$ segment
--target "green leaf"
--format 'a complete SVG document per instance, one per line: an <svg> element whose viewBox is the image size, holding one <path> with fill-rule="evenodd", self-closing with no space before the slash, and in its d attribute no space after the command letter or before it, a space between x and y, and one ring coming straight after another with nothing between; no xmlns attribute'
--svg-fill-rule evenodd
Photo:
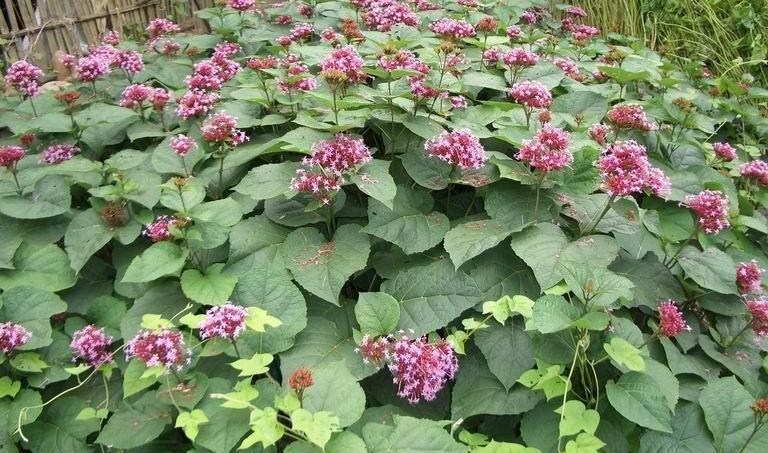
<svg viewBox="0 0 768 453"><path fill-rule="evenodd" d="M398 301L388 294L379 292L374 293L360 293L358 301L355 307L355 314L362 333L374 336L386 335L394 331L397 326L400 316L400 307Z"/></svg>
<svg viewBox="0 0 768 453"><path fill-rule="evenodd" d="M475 342L485 357L490 370L508 390L514 385L519 377L534 365L535 357L533 343L530 337L514 322L507 326L493 325L489 328L476 331L475 336ZM515 351L511 355L510 351Z"/></svg>
<svg viewBox="0 0 768 453"><path fill-rule="evenodd" d="M541 453L541 451L535 448L531 448L518 444L503 442L492 441L484 446L472 449L472 453Z"/></svg>
<svg viewBox="0 0 768 453"><path fill-rule="evenodd" d="M53 217L68 212L71 204L70 188L65 177L58 175L50 175L44 177L35 183L34 191L23 195L14 194L0 199L0 213L19 219L40 219Z"/></svg>
<svg viewBox="0 0 768 453"><path fill-rule="evenodd" d="M125 449L137 448L157 438L165 429L165 425L171 423L171 407L159 401L154 393L150 392L145 394L137 401L132 403L125 400L119 404L117 411L109 419L94 442L114 448Z"/></svg>
<svg viewBox="0 0 768 453"><path fill-rule="evenodd" d="M676 409L671 422L673 432L669 434L656 431L647 431L640 439L639 453L715 453L714 443L711 435L707 429L702 410L696 403L683 402Z"/></svg>
<svg viewBox="0 0 768 453"><path fill-rule="evenodd" d="M519 385L513 386L508 389L491 371L483 358L476 355L469 355L460 362L459 372L453 389L451 401L451 418L455 420L479 414L496 415L513 415L523 413L534 408L541 398L541 394Z"/></svg>
<svg viewBox="0 0 768 453"><path fill-rule="evenodd" d="M420 146L415 146L404 154L400 156L402 163L409 176L421 186L433 190L441 190L446 188L451 180L451 175L454 169L452 165L438 159L429 157Z"/></svg>
<svg viewBox="0 0 768 453"><path fill-rule="evenodd" d="M365 426L363 437L370 453L467 453L467 447L455 441L451 435L446 431L440 423L432 420L408 417L399 415L392 416L395 427L371 423Z"/></svg>
<svg viewBox="0 0 768 453"><path fill-rule="evenodd" d="M141 361L137 360L128 361L128 364L124 373L122 385L123 391L123 398L127 398L151 386L157 381L157 377L153 375L145 375L147 368Z"/></svg>
<svg viewBox="0 0 768 453"><path fill-rule="evenodd" d="M482 301L482 294L473 279L460 271L454 271L452 264L446 260L441 260L427 266L417 267L400 272L395 278L384 282L380 290L393 296L400 304L400 318L397 329L413 330L415 335L422 335L445 326L467 309Z"/></svg>
<svg viewBox="0 0 768 453"><path fill-rule="evenodd" d="M268 164L259 166L254 168L240 180L241 181L232 190L257 200L263 200L272 198L289 192L291 179L296 176L297 165L293 162L285 162L277 164Z"/></svg>
<svg viewBox="0 0 768 453"><path fill-rule="evenodd" d="M610 342L602 345L604 349L612 359L621 365L625 366L632 371L645 371L646 367L645 361L640 352L640 350L622 338L618 337L613 337Z"/></svg>
<svg viewBox="0 0 768 453"><path fill-rule="evenodd" d="M510 228L514 231L519 231L538 220L546 220L551 217L547 210L547 203L552 202L545 197L541 198L537 220L535 214L535 195L531 188L514 181L502 180L488 187L485 202L486 211L492 219Z"/></svg>
<svg viewBox="0 0 768 453"><path fill-rule="evenodd" d="M362 388L355 378L347 369L342 362L335 362L312 370L314 383L304 392L303 407L308 410L315 413L323 411L331 413L336 417L338 426L347 427L359 419L366 407L366 399Z"/></svg>
<svg viewBox="0 0 768 453"><path fill-rule="evenodd" d="M221 378L211 378L209 382L208 393L195 408L204 412L210 422L199 427L199 432L196 438L196 444L216 453L231 453L249 429L249 414L247 410L223 407L221 399L211 398L213 394L231 391L233 387L232 382ZM251 391L258 393L255 389Z"/></svg>
<svg viewBox="0 0 768 453"><path fill-rule="evenodd" d="M365 194L378 201L389 209L393 209L393 202L396 196L397 188L393 179L389 172L390 161L372 160L366 164L357 172L350 175L350 180Z"/></svg>
<svg viewBox="0 0 768 453"><path fill-rule="evenodd" d="M580 312L578 308L569 303L561 296L545 295L538 299L533 307L532 319L533 327L541 333L554 333L565 329L571 326L580 316Z"/></svg>
<svg viewBox="0 0 768 453"><path fill-rule="evenodd" d="M29 341L18 349L23 350L32 350L47 346L52 343L50 317L66 311L68 306L60 297L53 293L45 290L29 286L18 286L5 291L0 298L0 319L9 320L21 325L31 333Z"/></svg>
<svg viewBox="0 0 768 453"><path fill-rule="evenodd" d="M58 291L72 287L76 281L74 272L71 268L67 254L55 244L49 244L41 246L29 244L25 242L19 246L14 257L14 269L6 269L0 270L0 289L8 289L18 286L30 286L51 291Z"/></svg>
<svg viewBox="0 0 768 453"><path fill-rule="evenodd" d="M330 439L333 432L337 431L339 419L328 412L318 412L313 414L304 409L298 409L291 414L291 419L293 428L301 432L314 444L323 449Z"/></svg>
<svg viewBox="0 0 768 453"><path fill-rule="evenodd" d="M580 433L575 440L571 440L566 444L565 453L598 453L600 449L606 445L606 444L592 434L586 433Z"/></svg>
<svg viewBox="0 0 768 453"><path fill-rule="evenodd" d="M232 367L240 371L238 376L242 377L251 376L267 373L269 369L268 365L272 362L274 358L272 354L262 354L256 353L249 359L240 359L231 363Z"/></svg>
<svg viewBox="0 0 768 453"><path fill-rule="evenodd" d="M449 254L454 265L457 269L465 262L477 256L483 252L496 246L514 232L519 231L519 229L507 227L503 224L490 220L479 220L462 223L452 229L445 235L444 248Z"/></svg>
<svg viewBox="0 0 768 453"><path fill-rule="evenodd" d="M664 396L659 393L657 384L651 376L636 372L630 372L625 374L617 381L610 380L606 385L607 396L614 409L627 419L641 426L654 430L671 433L672 429L670 423L671 414L667 407Z"/></svg>
<svg viewBox="0 0 768 453"><path fill-rule="evenodd" d="M746 443L754 428L754 416L749 406L754 399L735 378L732 376L712 381L703 389L700 395L699 402L703 410L706 423L713 436L715 451L719 453L738 452ZM764 431L757 434L743 451L755 453L765 450L768 445L768 434Z"/></svg>
<svg viewBox="0 0 768 453"><path fill-rule="evenodd" d="M104 223L99 213L93 209L89 209L78 214L70 223L67 229L64 240L66 250L69 257L71 267L75 272L79 272L91 256L105 246L113 238L113 232Z"/></svg>
<svg viewBox="0 0 768 453"><path fill-rule="evenodd" d="M736 277L735 264L730 256L714 247L707 248L705 251L701 252L694 247L688 246L680 254L678 262L685 272L686 276L694 281L702 287L723 294L739 294L735 282Z"/></svg>
<svg viewBox="0 0 768 453"><path fill-rule="evenodd" d="M9 362L12 367L24 373L38 373L49 367L47 363L41 359L39 354L34 352L17 353L12 357Z"/></svg>
<svg viewBox="0 0 768 453"><path fill-rule="evenodd" d="M399 186L394 201L394 210L375 200L370 200L368 207L369 223L362 231L381 238L397 245L407 254L411 254L421 252L431 248L440 243L450 228L448 218L442 213L433 211L433 200L429 194L409 188L405 186Z"/></svg>
<svg viewBox="0 0 768 453"><path fill-rule="evenodd" d="M550 109L554 113L564 113L574 118L578 115L582 118L583 124L592 124L602 120L608 110L608 101L605 97L593 92L587 91L575 91L556 97Z"/></svg>
<svg viewBox="0 0 768 453"><path fill-rule="evenodd" d="M366 265L370 251L369 239L360 229L358 225L348 224L338 228L332 241L326 242L322 234L316 228L302 228L294 231L289 234L281 250L282 255L286 265L292 273L295 280L308 291L327 301L338 304L339 294L342 288L352 274L363 269Z"/></svg>
<svg viewBox="0 0 768 453"><path fill-rule="evenodd" d="M25 436L29 438L29 443L25 446L34 452L63 453L85 451L89 449L86 439L90 434L99 430L100 422L97 418L89 419L80 419L76 416L83 410L87 409L85 401L79 398L65 396L49 405L37 421L24 429Z"/></svg>
<svg viewBox="0 0 768 453"><path fill-rule="evenodd" d="M632 301L634 305L642 305L654 310L658 305L659 301L667 299L681 300L685 298L682 287L676 277L652 253L639 260L636 260L622 255L609 267L613 272L630 280L634 285L634 297Z"/></svg>
<svg viewBox="0 0 768 453"><path fill-rule="evenodd" d="M169 241L162 241L154 244L147 249L133 260L127 269L121 282L130 283L149 282L164 276L177 273L185 265L189 250L174 243Z"/></svg>
<svg viewBox="0 0 768 453"><path fill-rule="evenodd" d="M221 305L227 302L237 283L238 278L222 274L221 271L223 264L214 264L207 269L205 275L195 269L189 269L184 272L181 277L181 288L185 295L192 300L203 305Z"/></svg>
<svg viewBox="0 0 768 453"><path fill-rule="evenodd" d="M274 444L283 437L285 430L283 426L277 419L278 414L276 410L270 407L262 409L252 409L250 416L250 425L252 433L244 439L238 449L246 449L260 442L265 449Z"/></svg>
<svg viewBox="0 0 768 453"><path fill-rule="evenodd" d="M183 432L190 440L194 441L199 432L199 426L208 423L209 420L203 411L195 409L189 412L180 412L176 420L175 427L178 428L182 428Z"/></svg>
<svg viewBox="0 0 768 453"><path fill-rule="evenodd" d="M529 227L520 233L512 235L511 246L517 256L521 258L532 269L537 280L542 289L550 288L559 282L562 278L557 267L557 260L560 253L568 243L568 239L559 227L551 223L540 223Z"/></svg>
<svg viewBox="0 0 768 453"><path fill-rule="evenodd" d="M600 416L597 411L590 409L586 409L586 406L581 401L575 400L565 402L564 406L557 410L556 412L562 415L559 427L560 437L575 435L583 431L589 434L594 434L600 421Z"/></svg>
<svg viewBox="0 0 768 453"><path fill-rule="evenodd" d="M10 396L12 400L18 393L21 388L21 381L15 381L8 376L4 376L0 378L0 399L6 396Z"/></svg>

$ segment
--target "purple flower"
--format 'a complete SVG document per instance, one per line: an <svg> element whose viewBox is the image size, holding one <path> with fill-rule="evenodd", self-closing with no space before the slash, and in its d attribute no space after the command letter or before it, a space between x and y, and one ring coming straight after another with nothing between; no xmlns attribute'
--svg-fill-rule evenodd
<svg viewBox="0 0 768 453"><path fill-rule="evenodd" d="M433 138L426 141L425 148L427 154L456 166L462 169L473 168L481 168L488 159L484 148L477 137L472 134L469 130L463 129L450 132L445 131Z"/></svg>
<svg viewBox="0 0 768 453"><path fill-rule="evenodd" d="M761 298L759 299L751 300L746 302L746 307L752 318L750 323L753 330L756 334L763 337L768 336L768 300Z"/></svg>
<svg viewBox="0 0 768 453"><path fill-rule="evenodd" d="M132 339L127 344L125 348L126 360L136 358L149 367L158 366L162 366L169 370L181 371L185 365L191 361L191 351L185 347L185 343L181 332L168 330L162 330L160 331L141 331Z"/></svg>
<svg viewBox="0 0 768 453"><path fill-rule="evenodd" d="M716 234L730 226L728 207L728 197L720 191L705 190L697 194L686 196L682 205L692 209L696 214L698 218L698 224L706 234Z"/></svg>
<svg viewBox="0 0 768 453"><path fill-rule="evenodd" d="M77 146L68 144L55 144L46 148L40 155L40 161L49 164L58 164L69 160L76 155L80 153L80 150Z"/></svg>
<svg viewBox="0 0 768 453"><path fill-rule="evenodd" d="M174 153L181 157L185 156L197 148L198 146L194 139L182 134L173 137L170 141L170 146Z"/></svg>
<svg viewBox="0 0 768 453"><path fill-rule="evenodd" d="M31 333L21 325L10 322L6 322L4 323L0 323L0 353L8 354L12 351L22 346L28 342L31 336Z"/></svg>
<svg viewBox="0 0 768 453"><path fill-rule="evenodd" d="M5 76L5 83L12 86L19 92L31 97L39 95L39 90L38 79L43 76L43 71L36 66L24 60L20 60L13 63L9 68Z"/></svg>
<svg viewBox="0 0 768 453"><path fill-rule="evenodd" d="M525 140L520 150L514 158L527 162L533 167L542 172L547 173L559 170L568 166L573 162L573 156L569 149L570 141L570 134L559 128L553 126L548 122L544 127L537 132L533 140Z"/></svg>
<svg viewBox="0 0 768 453"><path fill-rule="evenodd" d="M663 197L667 195L671 185L668 178L660 170L653 167L648 159L645 147L632 140L624 142L616 142L606 147L596 165L600 171L602 183L602 188L605 192L614 197L623 197L639 193L646 189L658 196Z"/></svg>
<svg viewBox="0 0 768 453"><path fill-rule="evenodd" d="M759 184L764 186L768 185L768 163L761 160L753 160L753 161L743 164L739 168L740 176L747 178L754 178Z"/></svg>
<svg viewBox="0 0 768 453"><path fill-rule="evenodd" d="M202 339L217 337L226 338L232 340L236 339L241 333L245 331L245 321L248 316L248 312L245 308L228 303L223 305L212 307L206 311L206 318L200 325L200 335Z"/></svg>
<svg viewBox="0 0 768 453"><path fill-rule="evenodd" d="M758 294L762 292L761 274L764 272L757 261L753 260L752 261L739 263L737 267L736 276L736 281L741 294Z"/></svg>
<svg viewBox="0 0 768 453"><path fill-rule="evenodd" d="M672 299L658 305L658 310L660 319L659 334L660 336L673 337L684 331L690 331L691 329L685 320L681 312Z"/></svg>
<svg viewBox="0 0 768 453"><path fill-rule="evenodd" d="M340 174L356 169L357 167L370 161L372 157L368 148L364 143L362 139L353 139L347 135L343 134L337 134L333 140L322 140L317 142L312 145L312 156L304 159L304 164L308 166L319 166L326 170Z"/></svg>
<svg viewBox="0 0 768 453"><path fill-rule="evenodd" d="M398 386L397 395L415 404L421 401L432 401L448 381L454 379L458 369L458 361L452 349L445 340L439 340L436 344L428 343L425 337L412 340L404 335L392 345L389 369L393 376L393 382Z"/></svg>
<svg viewBox="0 0 768 453"><path fill-rule="evenodd" d="M8 146L0 146L0 167L10 168L15 166L16 163L20 160L26 155L26 151L21 147L13 145Z"/></svg>
<svg viewBox="0 0 768 453"><path fill-rule="evenodd" d="M93 325L88 325L82 329L75 331L70 346L74 355L73 361L79 359L86 363L90 366L97 367L112 361L112 359L109 347L113 340L113 338L105 333L104 328L98 328Z"/></svg>

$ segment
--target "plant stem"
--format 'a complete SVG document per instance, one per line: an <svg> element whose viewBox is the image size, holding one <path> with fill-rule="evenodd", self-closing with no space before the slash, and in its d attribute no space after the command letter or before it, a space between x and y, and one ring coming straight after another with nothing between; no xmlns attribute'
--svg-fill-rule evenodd
<svg viewBox="0 0 768 453"><path fill-rule="evenodd" d="M538 222L538 216L540 200L540 190L543 183L547 175L546 173L540 172L540 176L537 177L536 192L535 201L534 216L534 222Z"/></svg>
<svg viewBox="0 0 768 453"><path fill-rule="evenodd" d="M35 107L32 96L30 96L29 99L31 108L32 108L33 113L34 117L38 117L38 114Z"/></svg>
<svg viewBox="0 0 768 453"><path fill-rule="evenodd" d="M740 330L732 339L729 343L728 346L732 346L751 326L751 322L748 322L745 326L745 327Z"/></svg>
<svg viewBox="0 0 768 453"><path fill-rule="evenodd" d="M15 163L13 167L9 169L13 177L17 190L18 194L20 195L24 194L22 189L17 175L16 165Z"/></svg>
<svg viewBox="0 0 768 453"><path fill-rule="evenodd" d="M219 194L218 198L221 199L224 194L223 174L224 166L224 146L223 144L220 150L221 155L220 159L220 163L218 171L218 188Z"/></svg>
<svg viewBox="0 0 768 453"><path fill-rule="evenodd" d="M232 344L236 355L239 360L241 357L241 355L238 349L235 339L230 339L230 340Z"/></svg>
<svg viewBox="0 0 768 453"><path fill-rule="evenodd" d="M180 156L185 175L187 178L191 175L190 174L188 170L184 156Z"/></svg>
<svg viewBox="0 0 768 453"><path fill-rule="evenodd" d="M337 87L333 87L335 88L332 90L333 98L333 110L335 119L335 123L338 127L339 123L338 115L337 100Z"/></svg>
<svg viewBox="0 0 768 453"><path fill-rule="evenodd" d="M177 185L178 192L180 199L181 204L184 211L186 213L188 212L183 195L182 187L178 186Z"/></svg>
<svg viewBox="0 0 768 453"><path fill-rule="evenodd" d="M760 423L755 425L752 432L741 449L740 449L738 453L743 453L748 445L752 440L757 433L764 425L765 424Z"/></svg>
<svg viewBox="0 0 768 453"><path fill-rule="evenodd" d="M669 267L676 259L688 243L697 235L698 231L698 226L693 231L691 235L685 240L674 254L669 259L664 261L665 266Z"/></svg>
<svg viewBox="0 0 768 453"><path fill-rule="evenodd" d="M590 221L588 225L590 227L584 235L588 235L594 232L597 227L602 219L610 209L616 197L615 196L611 196L606 204L605 208L603 210L597 218L596 221Z"/></svg>

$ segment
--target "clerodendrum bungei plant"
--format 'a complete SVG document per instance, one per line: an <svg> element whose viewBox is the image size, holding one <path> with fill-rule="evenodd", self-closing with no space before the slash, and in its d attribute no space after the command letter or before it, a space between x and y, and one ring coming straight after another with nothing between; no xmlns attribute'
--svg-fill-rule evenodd
<svg viewBox="0 0 768 453"><path fill-rule="evenodd" d="M2 451L62 452L123 451L388 453L392 452L639 452L762 453L768 450L767 299L762 290L768 250L765 90L712 75L702 63L681 68L626 36L602 37L581 8L542 1L496 2L415 0L292 2L258 11L254 0L229 0L196 13L211 26L211 34L189 35L170 19L153 19L143 36L125 37L115 30L83 55L62 58L74 75L71 85L50 90L33 62L15 62L5 73L8 96L0 101L0 415Z"/></svg>

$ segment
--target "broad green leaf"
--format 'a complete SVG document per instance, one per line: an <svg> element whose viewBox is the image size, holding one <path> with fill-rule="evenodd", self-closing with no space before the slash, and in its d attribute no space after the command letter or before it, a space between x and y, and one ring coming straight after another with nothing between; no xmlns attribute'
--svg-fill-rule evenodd
<svg viewBox="0 0 768 453"><path fill-rule="evenodd" d="M533 366L535 362L533 343L530 337L514 322L507 326L493 325L489 328L476 331L475 336L475 342L485 357L490 370L499 380L508 391L522 374Z"/></svg>
<svg viewBox="0 0 768 453"><path fill-rule="evenodd" d="M196 409L189 412L180 412L176 419L175 428L182 428L183 432L190 440L194 441L199 432L199 426L209 422L209 420L203 411Z"/></svg>
<svg viewBox="0 0 768 453"><path fill-rule="evenodd" d="M568 243L568 239L559 227L551 223L541 223L531 226L519 233L512 235L511 246L517 256L524 260L533 271L536 278L542 289L547 289L558 283L562 278L557 267L557 258L562 250Z"/></svg>
<svg viewBox="0 0 768 453"><path fill-rule="evenodd" d="M99 213L92 209L89 209L77 215L69 224L64 240L66 250L70 260L70 264L74 271L78 273L91 256L105 246L113 238L113 233L103 221Z"/></svg>
<svg viewBox="0 0 768 453"><path fill-rule="evenodd" d="M453 166L441 160L427 156L421 146L414 146L407 152L400 156L403 165L409 176L421 186L433 190L441 190L446 188L451 180L451 176L454 170Z"/></svg>
<svg viewBox="0 0 768 453"><path fill-rule="evenodd" d="M467 453L467 447L455 441L440 423L432 420L416 418L398 415L393 416L394 427L388 425L368 424L363 431L363 437L370 453L429 453L433 452L450 453Z"/></svg>
<svg viewBox="0 0 768 453"><path fill-rule="evenodd" d="M186 247L182 247L170 241L162 241L154 244L147 249L133 260L126 271L122 281L126 283L150 282L164 276L177 273L185 264L189 251Z"/></svg>
<svg viewBox="0 0 768 453"><path fill-rule="evenodd" d="M618 337L615 337L611 339L610 343L604 343L603 348L613 360L633 371L645 371L646 367L645 361L641 354L640 350L622 338Z"/></svg>
<svg viewBox="0 0 768 453"><path fill-rule="evenodd" d="M716 453L712 437L707 428L701 408L695 403L684 402L677 407L671 422L673 432L669 434L656 431L647 431L640 439L639 453Z"/></svg>
<svg viewBox="0 0 768 453"><path fill-rule="evenodd" d="M301 432L314 444L322 448L327 444L331 437L332 433L338 430L339 419L328 412L317 412L313 414L304 409L298 409L291 413L291 420L293 428Z"/></svg>
<svg viewBox="0 0 768 453"><path fill-rule="evenodd" d="M296 176L297 165L292 162L285 162L278 164L268 164L259 166L254 168L240 180L240 183L235 186L232 190L257 200L263 200L272 198L289 192L291 179Z"/></svg>
<svg viewBox="0 0 768 453"><path fill-rule="evenodd" d="M283 437L285 430L284 426L278 421L278 414L276 410L270 407L262 409L253 409L250 415L250 425L252 433L244 439L238 449L246 449L260 442L265 449L274 444Z"/></svg>
<svg viewBox="0 0 768 453"><path fill-rule="evenodd" d="M398 301L388 294L379 292L374 293L360 293L358 301L355 307L355 315L360 327L361 333L374 336L385 335L392 333L397 326L400 316L400 307Z"/></svg>
<svg viewBox="0 0 768 453"><path fill-rule="evenodd" d="M191 306L186 298L181 291L177 282L163 282L151 286L139 297L135 300L133 304L124 315L120 323L120 333L124 340L130 340L141 328L141 323L145 314L154 314L166 319L172 319L191 308Z"/></svg>
<svg viewBox="0 0 768 453"><path fill-rule="evenodd" d="M535 216L535 192L531 187L522 185L514 181L502 180L488 187L485 202L486 211L492 219L514 231L520 231L527 226L538 221L552 218L548 211L548 207L551 202L546 196L541 197L538 213L538 220Z"/></svg>
<svg viewBox="0 0 768 453"><path fill-rule="evenodd" d="M484 446L472 449L472 453L541 453L541 451L535 448L526 447L522 445L504 442L491 441L491 442Z"/></svg>
<svg viewBox="0 0 768 453"><path fill-rule="evenodd" d="M4 377L0 377L0 399L6 396L10 396L12 400L18 393L21 388L21 381L16 381L7 376L2 376Z"/></svg>
<svg viewBox="0 0 768 453"><path fill-rule="evenodd" d="M313 228L302 228L294 231L289 234L281 250L282 256L288 269L292 272L294 279L308 291L334 304L339 304L339 292L351 275L365 267L368 260L370 249L369 238L363 234L357 225L349 224L338 228L332 241L328 242L318 230Z"/></svg>
<svg viewBox="0 0 768 453"><path fill-rule="evenodd" d="M600 421L600 416L597 411L591 409L587 409L585 405L581 401L575 400L565 402L564 406L555 411L562 415L559 427L559 432L561 437L575 435L583 431L589 434L594 434Z"/></svg>
<svg viewBox="0 0 768 453"><path fill-rule="evenodd" d="M315 413L323 411L331 413L336 417L338 426L346 427L357 421L364 411L366 404L366 399L362 388L355 378L348 370L342 362L336 362L312 370L314 383L304 392L303 407L308 410Z"/></svg>
<svg viewBox="0 0 768 453"><path fill-rule="evenodd" d="M29 331L31 335L27 343L18 349L23 350L31 350L40 348L50 345L52 341L51 337L52 329L49 317L67 311L67 305L60 297L51 292L31 286L19 286L6 290L0 297L0 319L10 321L19 324Z"/></svg>
<svg viewBox="0 0 768 453"><path fill-rule="evenodd" d="M13 368L22 372L23 373L39 373L50 366L46 362L42 360L39 354L34 352L25 352L23 353L19 353L10 358L9 363Z"/></svg>
<svg viewBox="0 0 768 453"><path fill-rule="evenodd" d="M240 359L231 363L231 366L240 372L238 376L243 377L252 376L267 373L269 369L268 365L272 362L274 358L272 354L260 354L258 353L253 355L250 359Z"/></svg>
<svg viewBox="0 0 768 453"><path fill-rule="evenodd" d="M211 398L211 394L230 392L233 388L233 382L220 378L210 378L207 394L195 408L204 412L210 422L200 426L196 441L197 445L217 453L231 453L249 430L249 411L242 409L233 409L222 406L222 399Z"/></svg>
<svg viewBox="0 0 768 453"><path fill-rule="evenodd" d="M694 281L702 287L723 294L739 294L735 283L736 275L735 264L730 256L715 247L710 247L702 252L691 246L687 246L680 254L678 258L678 262L685 272L686 276Z"/></svg>
<svg viewBox="0 0 768 453"><path fill-rule="evenodd" d="M442 213L433 210L433 200L429 194L409 188L405 186L399 186L394 201L394 210L375 200L370 200L368 208L369 223L362 231L384 239L397 245L407 254L411 254L421 252L431 248L440 243L450 228L448 218Z"/></svg>
<svg viewBox="0 0 768 453"><path fill-rule="evenodd" d="M397 329L413 330L415 335L422 335L445 326L467 309L482 301L481 293L473 279L460 271L455 271L450 261L442 260L426 266L401 271L394 279L385 281L380 289L392 296L400 303L400 319Z"/></svg>
<svg viewBox="0 0 768 453"><path fill-rule="evenodd" d="M574 118L578 115L582 120L584 124L592 124L602 120L608 110L608 100L604 97L596 93L588 91L574 91L563 95L556 97L550 109L554 113L562 113L567 114Z"/></svg>
<svg viewBox="0 0 768 453"><path fill-rule="evenodd" d="M631 302L635 305L642 305L652 309L656 308L660 301L668 299L680 300L684 299L683 289L675 276L654 255L650 254L640 260L636 260L625 256L620 256L610 267L611 271L630 280L634 285L634 297Z"/></svg>
<svg viewBox="0 0 768 453"><path fill-rule="evenodd" d="M350 180L357 186L360 191L378 201L389 209L393 209L393 202L396 196L397 188L393 179L389 172L390 162L381 160L372 160L350 176Z"/></svg>
<svg viewBox="0 0 768 453"><path fill-rule="evenodd" d="M699 403L703 409L706 423L714 439L714 448L717 453L739 452L746 443L754 428L754 416L749 406L754 399L733 376L710 382L700 394ZM757 453L768 447L768 433L761 431L753 438L744 452Z"/></svg>
<svg viewBox="0 0 768 453"><path fill-rule="evenodd" d="M157 377L144 375L148 368L140 361L136 360L129 361L123 376L122 384L123 392L123 398L127 398L151 386L157 382Z"/></svg>
<svg viewBox="0 0 768 453"><path fill-rule="evenodd" d="M664 396L659 393L657 383L648 375L636 372L625 373L618 381L609 380L606 386L608 400L616 411L627 419L639 425L653 430L671 433L672 429L670 424L671 414L666 404Z"/></svg>
<svg viewBox="0 0 768 453"><path fill-rule="evenodd" d="M514 232L520 230L513 228L507 227L503 224L492 220L479 220L462 223L452 229L446 233L445 238L444 247L449 254L454 265L457 269L464 263L485 251L496 246Z"/></svg>
<svg viewBox="0 0 768 453"><path fill-rule="evenodd" d="M75 274L71 267L66 253L55 244L41 245L32 245L25 242L20 245L13 259L14 269L0 269L0 288L6 290L18 286L31 286L52 291L58 291L72 287L76 281Z"/></svg>
<svg viewBox="0 0 768 453"><path fill-rule="evenodd" d="M88 451L88 443L86 439L90 434L99 430L100 422L97 418L89 419L78 419L77 414L86 407L85 401L80 398L65 396L45 408L41 417L34 423L24 429L24 433L31 441L26 445L32 452L45 452L60 453Z"/></svg>
<svg viewBox="0 0 768 453"><path fill-rule="evenodd" d="M561 296L557 296L545 295L538 299L533 306L532 320L532 324L535 329L542 333L552 333L560 331L569 327L580 317L580 312L578 308L568 302Z"/></svg>
<svg viewBox="0 0 768 453"><path fill-rule="evenodd" d="M203 305L221 305L227 302L237 283L239 278L221 274L222 264L216 264L209 267L204 274L195 269L189 269L184 272L181 277L181 288L185 295L192 300Z"/></svg>
<svg viewBox="0 0 768 453"><path fill-rule="evenodd" d="M32 192L21 195L15 194L0 199L0 213L19 219L40 219L53 217L68 212L71 204L71 198L69 185L65 177L58 175L48 175L36 182Z"/></svg>
<svg viewBox="0 0 768 453"><path fill-rule="evenodd" d="M565 450L566 453L598 453L600 449L607 445L594 435L587 433L581 433L573 440L568 441Z"/></svg>
<svg viewBox="0 0 768 453"><path fill-rule="evenodd" d="M165 430L165 426L172 421L171 417L172 411L169 406L158 401L154 393L150 392L145 394L137 402L122 401L114 415L109 419L101 431L95 442L103 445L107 445L113 448L128 449L139 447L155 439Z"/></svg>

